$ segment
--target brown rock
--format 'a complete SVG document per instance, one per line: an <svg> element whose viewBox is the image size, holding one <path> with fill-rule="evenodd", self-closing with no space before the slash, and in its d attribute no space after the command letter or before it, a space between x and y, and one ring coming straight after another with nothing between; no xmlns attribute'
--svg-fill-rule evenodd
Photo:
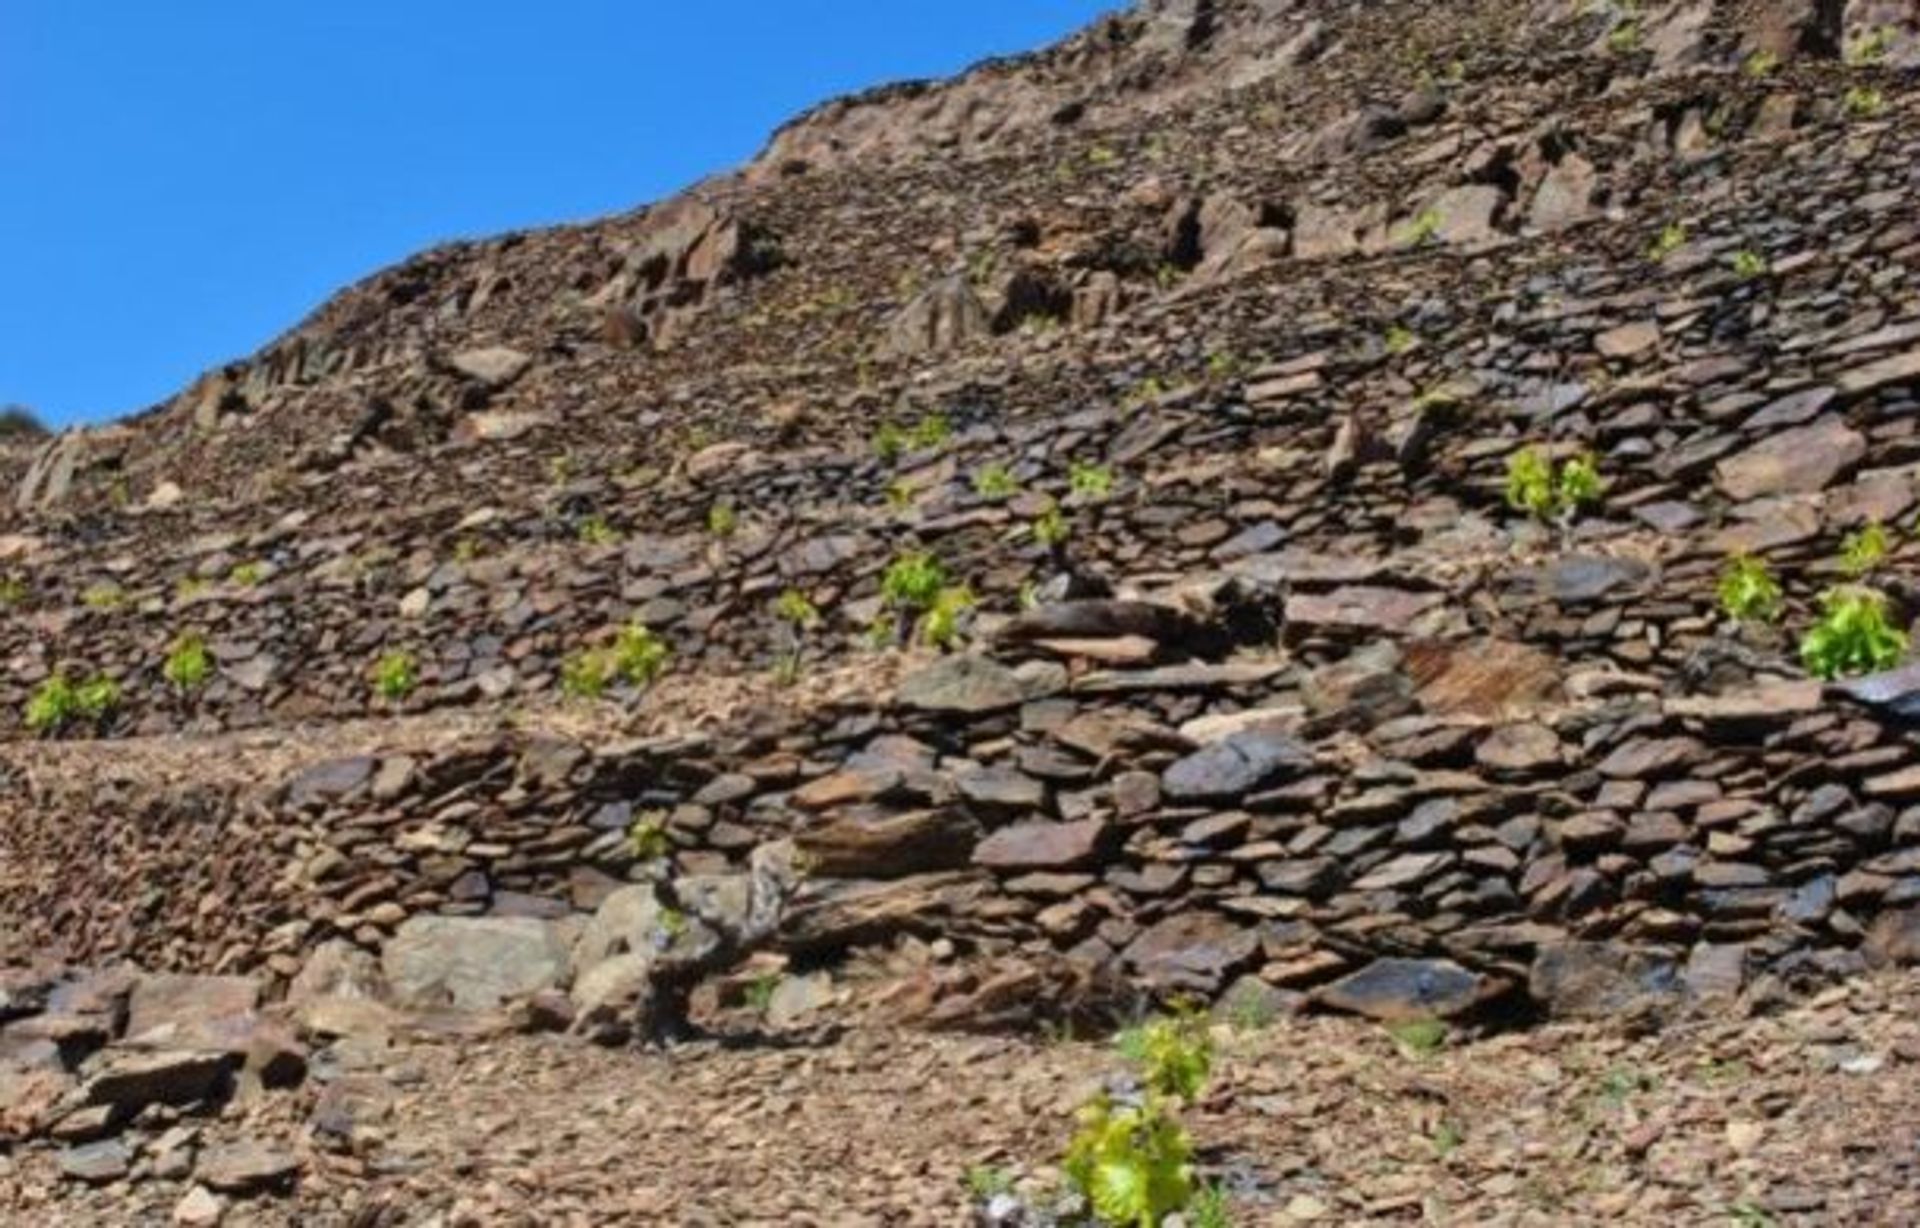
<svg viewBox="0 0 1920 1228"><path fill-rule="evenodd" d="M1074 822L1031 822L1017 824L994 831L974 849L974 864L994 870L1065 869L1096 864L1119 831L1098 818Z"/></svg>
<svg viewBox="0 0 1920 1228"><path fill-rule="evenodd" d="M1716 469L1716 482L1730 498L1741 501L1778 495L1820 492L1865 456L1866 440L1837 416L1829 415L1806 425L1769 436L1745 451L1720 461Z"/></svg>

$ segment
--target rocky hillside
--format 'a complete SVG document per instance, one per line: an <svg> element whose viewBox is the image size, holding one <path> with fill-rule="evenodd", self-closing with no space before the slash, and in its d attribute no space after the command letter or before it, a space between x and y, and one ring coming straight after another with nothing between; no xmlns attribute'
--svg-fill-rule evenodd
<svg viewBox="0 0 1920 1228"><path fill-rule="evenodd" d="M774 948L695 995L708 1014L738 1007L750 979L790 1012L994 1030L1177 995L1474 1027L1558 1017L1666 1018L1702 1003L1770 1002L1920 957L1920 680L1903 638L1919 614L1920 118L1920 12L1907 0L1465 0L1151 0L1042 52L827 104L778 131L754 163L624 217L429 251L342 294L273 344L120 426L0 442L0 918L21 979L6 1011L12 1132L127 1153L87 1179L158 1175L121 1130L243 1079L404 1012L488 1012L606 1039L620 1032L662 913L648 880L665 868L724 935L755 856L780 848L799 870ZM163 1046L168 1077L115 1075L152 1057L127 1004L194 1037ZM292 1160L226 1191L288 1187Z"/></svg>

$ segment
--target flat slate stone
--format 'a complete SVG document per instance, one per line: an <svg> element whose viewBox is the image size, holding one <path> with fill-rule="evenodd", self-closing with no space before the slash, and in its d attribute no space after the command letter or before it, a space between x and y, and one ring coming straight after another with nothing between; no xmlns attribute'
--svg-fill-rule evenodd
<svg viewBox="0 0 1920 1228"><path fill-rule="evenodd" d="M1119 833L1101 820L1091 819L1075 822L1035 822L1016 824L993 832L974 849L974 863L994 870L1063 869L1097 864L1112 835Z"/></svg>
<svg viewBox="0 0 1920 1228"><path fill-rule="evenodd" d="M1147 981L1164 988L1183 988L1214 992L1227 977L1251 961L1261 948L1258 933L1243 928L1214 912L1190 911L1169 916L1146 930L1127 949L1123 958Z"/></svg>
<svg viewBox="0 0 1920 1228"><path fill-rule="evenodd" d="M1256 728L1239 732L1211 744L1171 764L1162 775L1162 789L1167 797L1181 801L1232 800L1251 792L1285 772L1303 770L1313 765L1311 752L1296 739L1274 731Z"/></svg>
<svg viewBox="0 0 1920 1228"><path fill-rule="evenodd" d="M1837 416L1826 416L1803 426L1772 433L1748 449L1721 461L1716 469L1716 482L1729 497L1738 501L1788 494L1812 494L1824 489L1841 473L1866 455L1867 440Z"/></svg>
<svg viewBox="0 0 1920 1228"><path fill-rule="evenodd" d="M1486 1001L1503 986L1491 979L1446 959L1381 958L1317 991L1316 1000L1331 1008L1388 1022L1402 1022L1427 1018L1446 1019L1466 1014Z"/></svg>
<svg viewBox="0 0 1920 1228"><path fill-rule="evenodd" d="M559 984L569 968L568 948L553 923L532 917L462 917L418 915L403 923L382 953L382 969L399 1003L424 1007L444 1003L461 1009L484 1010Z"/></svg>
<svg viewBox="0 0 1920 1228"><path fill-rule="evenodd" d="M1011 670L988 658L974 654L963 654L943 658L907 676L900 684L898 698L901 705L926 712L962 715L977 715L1018 706L1028 698L1028 689Z"/></svg>

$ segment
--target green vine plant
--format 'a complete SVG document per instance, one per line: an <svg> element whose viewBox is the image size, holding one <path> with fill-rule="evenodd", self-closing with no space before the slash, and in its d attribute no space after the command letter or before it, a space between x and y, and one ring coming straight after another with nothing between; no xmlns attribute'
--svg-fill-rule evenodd
<svg viewBox="0 0 1920 1228"><path fill-rule="evenodd" d="M1687 243L1688 234L1685 225L1677 220L1665 225L1650 246L1648 254L1650 260L1655 263L1661 263Z"/></svg>
<svg viewBox="0 0 1920 1228"><path fill-rule="evenodd" d="M419 682L418 661L412 653L403 650L386 653L375 664L373 674L373 686L378 697L391 703L401 702L413 693Z"/></svg>
<svg viewBox="0 0 1920 1228"><path fill-rule="evenodd" d="M1784 599L1781 587L1764 560L1742 554L1729 559L1719 579L1717 593L1722 610L1735 623L1764 624L1778 621L1784 609Z"/></svg>
<svg viewBox="0 0 1920 1228"><path fill-rule="evenodd" d="M946 651L958 644L965 616L975 607L975 597L967 585L951 583L945 567L927 551L905 553L890 564L881 579L882 614L870 629L870 640L875 648L884 648L898 641L903 628L914 628L921 643Z"/></svg>
<svg viewBox="0 0 1920 1228"><path fill-rule="evenodd" d="M99 726L120 704L120 687L111 679L99 674L76 683L61 671L57 671L38 687L28 701L23 718L26 729L36 735L58 734L75 725Z"/></svg>
<svg viewBox="0 0 1920 1228"><path fill-rule="evenodd" d="M204 638L197 633L187 632L174 639L162 667L163 678L178 692L184 694L199 690L211 676L214 665Z"/></svg>
<svg viewBox="0 0 1920 1228"><path fill-rule="evenodd" d="M1184 1012L1123 1031L1116 1043L1139 1079L1139 1092L1128 1097L1102 1091L1078 1111L1079 1128L1063 1157L1062 1170L1096 1222L1114 1228L1159 1228L1170 1216L1200 1214L1202 1223L1225 1226L1224 1194L1197 1183L1192 1164L1193 1142L1179 1118L1179 1108L1192 1103L1203 1089L1214 1065L1214 1050L1205 1019L1196 1013Z"/></svg>
<svg viewBox="0 0 1920 1228"><path fill-rule="evenodd" d="M1563 460L1557 470L1539 448L1527 447L1509 457L1504 499L1510 507L1542 521L1559 525L1564 533L1583 509L1601 502L1607 487L1593 458L1585 453Z"/></svg>
<svg viewBox="0 0 1920 1228"><path fill-rule="evenodd" d="M1893 539L1889 531L1879 522L1871 522L1843 539L1839 564L1845 574L1855 580L1863 579L1877 570L1892 548Z"/></svg>
<svg viewBox="0 0 1920 1228"><path fill-rule="evenodd" d="M1081 502L1097 502L1110 498L1114 484L1114 475L1110 467L1089 462L1072 461L1069 468L1069 493Z"/></svg>
<svg viewBox="0 0 1920 1228"><path fill-rule="evenodd" d="M1908 647L1908 633L1892 624L1886 597L1873 589L1849 584L1829 591L1821 597L1821 616L1803 637L1800 647L1801 660L1810 674L1825 680L1877 672L1895 667L1905 655Z"/></svg>
<svg viewBox="0 0 1920 1228"><path fill-rule="evenodd" d="M991 501L1004 501L1018 493L1019 487L1010 470L1004 465L995 463L984 466L973 475L972 484L975 494L983 499Z"/></svg>
<svg viewBox="0 0 1920 1228"><path fill-rule="evenodd" d="M775 680L782 686L791 686L797 683L802 673L808 634L821 620L820 610L803 592L791 588L784 591L774 604L775 615L785 627L788 641L775 658Z"/></svg>
<svg viewBox="0 0 1920 1228"><path fill-rule="evenodd" d="M617 683L623 683L637 690L646 688L665 670L670 654L667 644L649 628L636 621L622 628L610 645L579 652L562 663L561 692L571 699L598 699Z"/></svg>

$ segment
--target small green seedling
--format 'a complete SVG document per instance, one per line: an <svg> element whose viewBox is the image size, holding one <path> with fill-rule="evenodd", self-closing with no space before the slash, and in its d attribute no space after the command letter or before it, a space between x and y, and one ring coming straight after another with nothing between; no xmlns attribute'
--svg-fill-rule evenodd
<svg viewBox="0 0 1920 1228"><path fill-rule="evenodd" d="M984 499L998 501L1010 498L1018 492L1018 484L1007 467L1000 464L989 464L975 473L972 483L975 494Z"/></svg>
<svg viewBox="0 0 1920 1228"><path fill-rule="evenodd" d="M662 814L658 812L646 812L633 822L628 831L628 847L635 859L642 862L658 861L670 855L672 851L671 840Z"/></svg>
<svg viewBox="0 0 1920 1228"><path fill-rule="evenodd" d="M1410 1020L1389 1024L1386 1029L1389 1035L1407 1056L1424 1058L1432 1056L1445 1046L1450 1030L1441 1020L1427 1018Z"/></svg>
<svg viewBox="0 0 1920 1228"><path fill-rule="evenodd" d="M782 592L774 605L775 614L782 621L797 629L811 628L820 622L821 616L819 609L806 595L797 589L790 588Z"/></svg>
<svg viewBox="0 0 1920 1228"><path fill-rule="evenodd" d="M1717 590L1721 608L1732 621L1746 623L1771 623L1779 618L1785 606L1781 587L1764 560L1743 554L1729 559L1719 579Z"/></svg>
<svg viewBox="0 0 1920 1228"><path fill-rule="evenodd" d="M1673 221L1664 226L1649 248L1649 259L1656 263L1662 262L1685 245L1688 237L1686 227L1680 221Z"/></svg>
<svg viewBox="0 0 1920 1228"><path fill-rule="evenodd" d="M964 615L974 607L975 599L971 589L964 585L943 587L920 620L920 637L928 646L944 650L952 648L959 640L960 625Z"/></svg>
<svg viewBox="0 0 1920 1228"><path fill-rule="evenodd" d="M190 632L180 636L173 642L162 669L164 679L179 692L188 692L200 689L212 674L213 662L202 635Z"/></svg>
<svg viewBox="0 0 1920 1228"><path fill-rule="evenodd" d="M898 557L888 568L881 579L881 595L888 608L918 612L931 609L947 583L947 574L943 566L928 552L912 552Z"/></svg>
<svg viewBox="0 0 1920 1228"><path fill-rule="evenodd" d="M1843 97L1843 108L1849 116L1855 118L1872 118L1882 113L1886 107L1885 96L1880 89L1868 86L1856 86L1848 89Z"/></svg>
<svg viewBox="0 0 1920 1228"><path fill-rule="evenodd" d="M125 591L109 582L89 586L81 595L82 604L90 609L103 612L116 610L125 605L128 599Z"/></svg>
<svg viewBox="0 0 1920 1228"><path fill-rule="evenodd" d="M1776 53L1765 50L1758 50L1749 55L1743 63L1743 71L1749 78L1762 79L1774 73L1779 66L1780 58Z"/></svg>
<svg viewBox="0 0 1920 1228"><path fill-rule="evenodd" d="M976 1165L969 1168L964 1175L964 1184L973 1200L983 1203L1001 1195L1011 1193L1013 1186L1013 1176L1003 1168L985 1165Z"/></svg>
<svg viewBox="0 0 1920 1228"><path fill-rule="evenodd" d="M1032 522L1031 531L1034 541L1051 550L1059 549L1071 538L1071 525L1059 503L1050 503Z"/></svg>
<svg viewBox="0 0 1920 1228"><path fill-rule="evenodd" d="M1102 501L1110 496L1114 485L1114 474L1108 466L1088 462L1072 461L1069 468L1069 490L1074 497L1084 502Z"/></svg>
<svg viewBox="0 0 1920 1228"><path fill-rule="evenodd" d="M619 540L619 533L603 515L595 514L586 517L580 521L576 531L577 538L582 543L589 546L602 546L614 544Z"/></svg>
<svg viewBox="0 0 1920 1228"><path fill-rule="evenodd" d="M783 979L778 972L768 972L755 977L749 982L744 991L744 1001L758 1015L765 1016L769 1011Z"/></svg>
<svg viewBox="0 0 1920 1228"><path fill-rule="evenodd" d="M1767 274L1770 266L1765 256L1753 249L1743 248L1732 254L1729 263L1732 271L1736 277L1742 281L1752 281Z"/></svg>
<svg viewBox="0 0 1920 1228"><path fill-rule="evenodd" d="M1436 237L1442 228L1443 218L1437 207L1428 206L1402 227L1398 237L1399 246L1406 248L1417 247Z"/></svg>
<svg viewBox="0 0 1920 1228"><path fill-rule="evenodd" d="M711 536L721 539L731 538L737 531L739 522L737 511L730 503L718 502L709 507L706 520L707 531Z"/></svg>
<svg viewBox="0 0 1920 1228"><path fill-rule="evenodd" d="M1842 543L1840 566L1845 574L1856 580L1866 577L1877 569L1889 552L1893 543L1889 531L1878 522L1872 522L1847 536Z"/></svg>
<svg viewBox="0 0 1920 1228"><path fill-rule="evenodd" d="M1826 680L1883 671L1897 665L1908 649L1908 635L1891 624L1887 599L1877 591L1859 586L1845 586L1822 594L1820 618L1801 640L1800 653L1804 666L1812 676Z"/></svg>
<svg viewBox="0 0 1920 1228"><path fill-rule="evenodd" d="M1410 329L1395 323L1387 329L1383 341L1384 347L1390 355L1399 355L1411 350L1417 341L1417 337Z"/></svg>
<svg viewBox="0 0 1920 1228"><path fill-rule="evenodd" d="M398 702L407 698L417 687L419 680L418 659L410 652L401 650L387 653L376 662L373 674L374 690L379 697L389 702Z"/></svg>
<svg viewBox="0 0 1920 1228"><path fill-rule="evenodd" d="M256 562L247 562L239 564L232 568L229 574L229 582L237 587L246 588L254 587L261 583L265 574L263 565Z"/></svg>
<svg viewBox="0 0 1920 1228"><path fill-rule="evenodd" d="M1557 521L1566 525L1586 506L1599 502L1605 492L1605 483L1592 456L1583 454L1564 460L1556 471L1542 451L1530 446L1509 457L1505 496L1508 506L1544 521Z"/></svg>
<svg viewBox="0 0 1920 1228"><path fill-rule="evenodd" d="M38 687L28 701L24 715L24 724L29 732L40 735L58 732L76 723L97 724L120 704L120 689L112 679L100 675L75 683L62 672L56 672Z"/></svg>

